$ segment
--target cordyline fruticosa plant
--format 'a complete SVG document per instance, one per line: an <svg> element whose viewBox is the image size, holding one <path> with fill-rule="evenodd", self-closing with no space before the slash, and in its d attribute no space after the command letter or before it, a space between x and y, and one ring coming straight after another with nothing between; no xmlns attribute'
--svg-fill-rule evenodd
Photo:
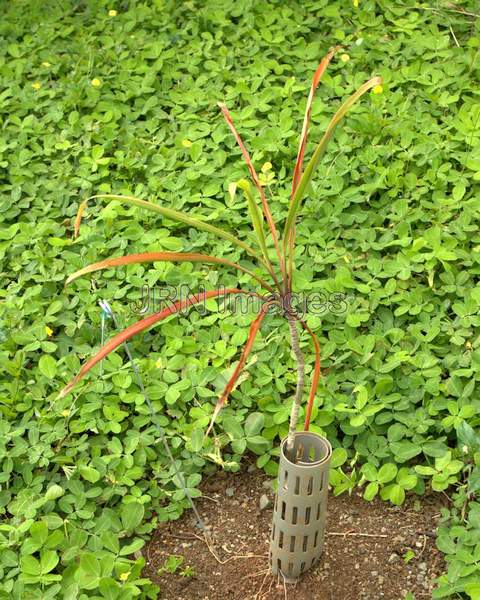
<svg viewBox="0 0 480 600"><path fill-rule="evenodd" d="M176 262L198 262L208 264L222 264L248 274L269 294L251 325L248 338L237 365L217 402L208 431L234 387L253 345L255 337L271 305L277 305L289 325L292 348L296 358L298 375L295 395L292 405L287 442L287 453L292 450L304 385L305 369L304 357L300 348L297 329L298 323L311 336L315 352L315 362L305 420L304 429L308 430L320 372L320 349L316 335L302 319L296 314L291 305L292 281L295 241L295 224L304 196L320 160L338 124L357 100L370 89L381 83L380 77L374 77L365 83L343 103L331 120L305 169L303 163L314 94L321 78L337 49L335 47L324 57L315 72L309 93L294 173L289 207L281 238L274 222L264 190L249 155L225 105L219 104L221 111L239 146L260 200L255 200L250 184L244 179L235 184L243 191L248 207L258 248L254 248L231 233L181 212L130 196L104 194L92 196L81 204L75 223L75 236L77 236L82 216L88 200L97 199L109 201L116 200L143 208L199 230L208 232L239 247L254 259L270 278L270 282L241 265L224 258L198 253L164 252L149 252L107 259L90 265L72 274L67 280L67 284L87 273L123 265L161 261ZM257 292L224 288L200 293L175 302L166 308L131 325L114 337L83 365L79 372L59 394L63 397L100 361L130 338L183 309L211 298L233 294L247 294L261 297ZM275 250L276 260L272 261L269 256L265 220Z"/></svg>

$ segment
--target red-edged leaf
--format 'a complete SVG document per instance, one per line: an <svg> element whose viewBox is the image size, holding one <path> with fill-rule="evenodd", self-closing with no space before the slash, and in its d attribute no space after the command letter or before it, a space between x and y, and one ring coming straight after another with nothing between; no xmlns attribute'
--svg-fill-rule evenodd
<svg viewBox="0 0 480 600"><path fill-rule="evenodd" d="M340 47L338 46L331 49L328 53L322 60L318 66L314 74L309 94L307 101L306 108L300 140L298 153L293 176L292 191L292 196L294 195L296 188L301 177L305 150L308 134L308 130L310 122L312 106L315 92L326 69L332 58L339 49Z"/></svg>
<svg viewBox="0 0 480 600"><path fill-rule="evenodd" d="M206 434L208 436L221 409L227 400L232 391L250 353L257 334L263 320L266 315L271 302L263 305L259 313L250 326L248 338L244 347L240 358L234 371L217 402L208 428Z"/></svg>
<svg viewBox="0 0 480 600"><path fill-rule="evenodd" d="M315 334L308 325L304 321L300 321L303 327L310 335L314 344L315 354L315 363L307 406L304 425L305 432L309 430L311 415L316 392L318 387L318 383L321 373L321 363L320 348L317 336Z"/></svg>
<svg viewBox="0 0 480 600"><path fill-rule="evenodd" d="M197 262L215 264L220 264L235 268L249 275L260 283L263 287L271 292L274 292L273 288L261 278L249 270L234 262L225 259L199 253L159 252L148 252L118 257L111 258L91 264L77 271L67 278L65 285L68 285L79 277L89 273L118 266L140 263L164 261L171 262Z"/></svg>
<svg viewBox="0 0 480 600"><path fill-rule="evenodd" d="M230 289L219 289L202 293L176 302L159 312L153 314L131 325L115 336L105 345L90 359L82 366L78 374L67 384L59 394L59 398L66 396L71 390L93 367L110 353L134 336L170 316L191 305L197 304L210 298L232 294L247 293L238 289L232 288Z"/></svg>
<svg viewBox="0 0 480 600"><path fill-rule="evenodd" d="M308 130L310 122L313 101L316 90L322 77L335 53L339 50L340 45L331 49L327 55L322 59L315 72L312 81L306 107L295 168L293 176L291 197L293 197L302 175L303 163L308 134ZM288 265L287 270L288 276L287 289L291 291L291 286L293 270L293 247L295 236L295 224L294 224L288 240Z"/></svg>
<svg viewBox="0 0 480 600"><path fill-rule="evenodd" d="M78 236L83 214L87 205L90 200L112 201L119 201L131 205L136 206L161 215L171 220L182 223L188 226L201 231L205 231L230 242L240 247L253 257L263 263L253 248L229 232L219 228L207 222L194 217L187 213L169 208L131 196L115 194L97 194L86 199L80 206L75 221L75 236Z"/></svg>
<svg viewBox="0 0 480 600"><path fill-rule="evenodd" d="M373 77L357 89L340 107L336 112L330 121L323 136L315 149L313 154L299 180L294 193L291 199L284 227L283 244L284 253L288 263L289 271L292 264L292 258L295 241L295 222L307 187L310 183L320 160L323 155L334 132L337 126L342 120L353 105L369 90L382 82L381 77ZM291 277L287 277L287 291L291 291Z"/></svg>
<svg viewBox="0 0 480 600"><path fill-rule="evenodd" d="M243 142L241 137L236 129L228 109L224 103L218 103L223 115L239 146L253 181L260 195L263 211L269 227L277 254L282 273L285 277L285 267L281 252L276 228L264 190L261 184L248 152Z"/></svg>

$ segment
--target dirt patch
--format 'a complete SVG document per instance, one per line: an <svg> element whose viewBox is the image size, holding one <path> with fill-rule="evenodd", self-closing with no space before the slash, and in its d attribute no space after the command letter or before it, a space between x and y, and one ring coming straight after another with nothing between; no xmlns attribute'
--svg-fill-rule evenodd
<svg viewBox="0 0 480 600"><path fill-rule="evenodd" d="M442 556L435 547L435 532L441 508L445 503L442 497L409 498L403 507L394 507L380 501L366 502L358 495L329 497L327 531L324 553L318 565L311 570L296 584L286 585L268 572L268 544L274 495L270 480L262 473L251 467L242 473L232 474L219 473L202 484L204 498L195 501L209 529L212 545L207 545L189 510L179 521L165 523L157 531L145 551L147 573L160 587L160 599L171 600L399 600L411 591L417 600L431 597L432 582L444 569ZM172 555L183 556L183 563L173 572L157 572ZM270 500L269 506L261 510L260 501L265 494Z"/></svg>

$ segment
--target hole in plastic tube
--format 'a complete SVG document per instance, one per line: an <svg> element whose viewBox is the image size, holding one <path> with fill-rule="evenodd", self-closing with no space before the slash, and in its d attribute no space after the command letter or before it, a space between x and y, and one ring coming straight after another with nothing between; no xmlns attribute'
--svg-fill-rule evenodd
<svg viewBox="0 0 480 600"><path fill-rule="evenodd" d="M315 532L314 543L314 548L318 547L317 546L318 536L318 532L319 531Z"/></svg>
<svg viewBox="0 0 480 600"><path fill-rule="evenodd" d="M285 471L284 473L283 484L283 488L284 490L288 490L288 471Z"/></svg>
<svg viewBox="0 0 480 600"><path fill-rule="evenodd" d="M285 520L286 504L283 500L282 503L281 516L282 520Z"/></svg>
<svg viewBox="0 0 480 600"><path fill-rule="evenodd" d="M282 569L281 564L281 560L279 559L277 559L277 567L280 572Z"/></svg>
<svg viewBox="0 0 480 600"><path fill-rule="evenodd" d="M297 475L295 482L295 488L294 492L297 496L299 494L300 488L300 479Z"/></svg>
<svg viewBox="0 0 480 600"><path fill-rule="evenodd" d="M292 524L297 524L298 514L298 509L297 507L293 507L292 512Z"/></svg>
<svg viewBox="0 0 480 600"><path fill-rule="evenodd" d="M292 535L290 539L290 552L294 552L295 550L296 536L294 536Z"/></svg>
<svg viewBox="0 0 480 600"><path fill-rule="evenodd" d="M303 572L305 570L306 564L305 562L302 562L300 567L300 571Z"/></svg>
<svg viewBox="0 0 480 600"><path fill-rule="evenodd" d="M303 539L303 552L305 552L307 551L308 541L308 535L305 535Z"/></svg>
<svg viewBox="0 0 480 600"><path fill-rule="evenodd" d="M310 477L308 484L307 491L307 495L312 495L313 491L313 477Z"/></svg>
<svg viewBox="0 0 480 600"><path fill-rule="evenodd" d="M309 507L307 507L305 511L305 523L307 526L310 522L311 508Z"/></svg>
<svg viewBox="0 0 480 600"><path fill-rule="evenodd" d="M283 543L284 535L282 531L281 531L279 535L279 539L278 544L279 548L283 548Z"/></svg>
<svg viewBox="0 0 480 600"><path fill-rule="evenodd" d="M273 524L272 531L272 542L275 538L275 524Z"/></svg>
<svg viewBox="0 0 480 600"><path fill-rule="evenodd" d="M319 520L320 516L321 508L321 503L318 503L317 511L317 515L316 519Z"/></svg>

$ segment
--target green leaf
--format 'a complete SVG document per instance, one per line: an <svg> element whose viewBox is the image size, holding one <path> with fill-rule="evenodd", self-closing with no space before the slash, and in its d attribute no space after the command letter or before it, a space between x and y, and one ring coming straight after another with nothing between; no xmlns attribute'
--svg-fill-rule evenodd
<svg viewBox="0 0 480 600"><path fill-rule="evenodd" d="M426 466L421 465L417 465L414 467L415 471L421 475L429 476L433 475L437 472L434 468Z"/></svg>
<svg viewBox="0 0 480 600"><path fill-rule="evenodd" d="M247 201L247 204L257 241L257 242L267 264L271 264L270 263L263 224L263 215L261 209L255 201L252 194L250 183L246 180L242 179L237 182L237 186L241 188Z"/></svg>
<svg viewBox="0 0 480 600"><path fill-rule="evenodd" d="M92 590L98 586L101 572L100 562L93 553L83 553L80 558L79 568L75 572L75 579L80 587L85 589Z"/></svg>
<svg viewBox="0 0 480 600"><path fill-rule="evenodd" d="M398 469L396 465L392 463L386 463L379 469L378 474L378 481L381 483L386 483L394 479L397 475Z"/></svg>
<svg viewBox="0 0 480 600"><path fill-rule="evenodd" d="M377 481L378 477L378 473L377 470L374 465L370 463L367 463L362 466L361 471L363 476L369 481Z"/></svg>
<svg viewBox="0 0 480 600"><path fill-rule="evenodd" d="M400 462L407 462L407 461L421 453L422 449L420 446L411 442L404 440L405 441L393 442L390 445L396 459Z"/></svg>
<svg viewBox="0 0 480 600"><path fill-rule="evenodd" d="M47 490L45 494L45 499L48 500L55 500L61 497L64 493L64 489L60 486L56 484L52 484Z"/></svg>
<svg viewBox="0 0 480 600"><path fill-rule="evenodd" d="M399 470L397 477L397 482L403 489L408 490L413 489L416 485L418 480L417 476L413 473L409 473L408 469L403 468Z"/></svg>
<svg viewBox="0 0 480 600"><path fill-rule="evenodd" d="M118 583L114 579L110 577L104 577L99 580L98 586L103 598L107 600L115 600L119 599L122 592L120 587Z"/></svg>
<svg viewBox="0 0 480 600"><path fill-rule="evenodd" d="M246 439L247 447L253 452L258 455L261 455L267 451L271 448L271 442L259 435L254 435L256 436L251 436Z"/></svg>
<svg viewBox="0 0 480 600"><path fill-rule="evenodd" d="M50 355L43 355L40 359L38 365L39 370L43 375L49 379L53 379L55 377L57 370L56 362L54 358Z"/></svg>
<svg viewBox="0 0 480 600"><path fill-rule="evenodd" d="M356 386L355 391L357 392L357 396L355 404L355 405L358 411L364 408L368 401L368 391L365 386L361 385L357 385L359 386Z"/></svg>
<svg viewBox="0 0 480 600"><path fill-rule="evenodd" d="M132 503L123 504L122 506L120 515L122 524L124 529L129 532L133 531L139 526L143 519L144 513L144 506L137 502L130 502Z"/></svg>
<svg viewBox="0 0 480 600"><path fill-rule="evenodd" d="M460 424L457 429L457 434L459 442L459 445L467 447L467 450L471 452L480 449L480 436L475 431L467 422L468 421L463 420Z"/></svg>
<svg viewBox="0 0 480 600"><path fill-rule="evenodd" d="M348 455L347 451L344 448L340 447L336 448L332 451L331 463L330 464L330 468L338 468L346 462Z"/></svg>
<svg viewBox="0 0 480 600"><path fill-rule="evenodd" d="M465 585L465 591L471 600L480 600L480 583L470 583Z"/></svg>
<svg viewBox="0 0 480 600"><path fill-rule="evenodd" d="M104 531L101 535L101 541L103 546L115 554L119 553L120 547L119 540L117 535L110 531Z"/></svg>
<svg viewBox="0 0 480 600"><path fill-rule="evenodd" d="M381 495L382 499L386 500L390 500L393 504L399 506L404 502L405 498L405 491L400 485L396 484L392 484L387 486L381 490Z"/></svg>
<svg viewBox="0 0 480 600"><path fill-rule="evenodd" d="M230 435L232 439L239 439L244 437L244 432L242 427L236 418L229 417L225 417L223 421L223 425L226 432Z"/></svg>
<svg viewBox="0 0 480 600"><path fill-rule="evenodd" d="M48 535L48 529L47 525L45 521L37 521L39 522L34 522L31 526L29 531L30 535L35 542L41 546L46 542Z"/></svg>
<svg viewBox="0 0 480 600"><path fill-rule="evenodd" d="M59 558L56 552L52 550L47 550L41 553L40 563L41 565L42 574L48 573L54 569L59 562Z"/></svg>
<svg viewBox="0 0 480 600"><path fill-rule="evenodd" d="M251 414L247 417L244 428L246 436L251 437L256 435L260 433L264 426L265 418L263 414L256 412Z"/></svg>
<svg viewBox="0 0 480 600"><path fill-rule="evenodd" d="M439 550L445 554L455 554L457 550L457 546L451 537L446 533L440 533L436 540L436 544Z"/></svg>
<svg viewBox="0 0 480 600"><path fill-rule="evenodd" d="M92 483L94 483L98 482L100 478L100 474L98 470L90 466L80 466L79 468L79 472L82 477L86 480Z"/></svg>
<svg viewBox="0 0 480 600"><path fill-rule="evenodd" d="M22 573L29 575L40 575L42 571L40 563L37 559L30 555L26 555L21 558L20 562Z"/></svg>
<svg viewBox="0 0 480 600"><path fill-rule="evenodd" d="M364 496L363 496L365 500L370 501L377 495L379 489L379 485L378 482L374 481L368 484L365 489Z"/></svg>
<svg viewBox="0 0 480 600"><path fill-rule="evenodd" d="M350 418L350 423L352 427L359 427L363 425L366 421L366 419L364 415L357 415Z"/></svg>
<svg viewBox="0 0 480 600"><path fill-rule="evenodd" d="M195 428L192 432L190 436L190 444L193 452L197 452L197 453L201 451L203 447L204 437L204 433L203 429L199 428Z"/></svg>
<svg viewBox="0 0 480 600"><path fill-rule="evenodd" d="M145 541L139 538L138 538L131 542L131 543L121 547L119 554L122 556L127 556L136 552L142 548L145 544Z"/></svg>

